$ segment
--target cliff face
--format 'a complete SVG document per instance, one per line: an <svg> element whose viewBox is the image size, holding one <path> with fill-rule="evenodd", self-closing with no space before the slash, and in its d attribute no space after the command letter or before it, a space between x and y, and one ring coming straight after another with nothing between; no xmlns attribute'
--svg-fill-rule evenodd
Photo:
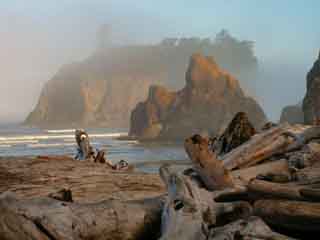
<svg viewBox="0 0 320 240"><path fill-rule="evenodd" d="M128 127L129 119L131 111L138 102L143 100L147 95L149 86L157 80L154 79L161 79L161 73L147 74L142 74L138 75L134 73L130 74L113 73L111 77L96 69L88 69L86 65L82 64L68 65L58 73L44 87L35 110L31 112L26 120L26 124L47 127L58 126L94 126L117 127Z"/></svg>
<svg viewBox="0 0 320 240"><path fill-rule="evenodd" d="M180 140L187 136L197 132L218 133L224 128L237 112L247 112L250 120L256 126L261 126L266 120L265 114L258 104L252 98L245 96L240 86L238 81L225 71L221 70L212 57L204 57L200 54L196 54L191 57L188 69L186 73L186 85L182 90L175 92L170 92L162 87L154 86L150 88L148 99L144 102L138 104L131 114L131 120L130 135L141 138L150 139L158 138L163 139Z"/></svg>
<svg viewBox="0 0 320 240"><path fill-rule="evenodd" d="M320 69L320 54L319 52L319 56L312 68L307 75L307 91L303 101L303 105L304 119L306 124L320 123Z"/></svg>

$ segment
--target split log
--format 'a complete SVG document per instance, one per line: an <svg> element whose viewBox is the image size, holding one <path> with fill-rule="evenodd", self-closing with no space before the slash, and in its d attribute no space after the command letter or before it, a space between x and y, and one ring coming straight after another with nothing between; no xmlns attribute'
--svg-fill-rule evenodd
<svg viewBox="0 0 320 240"><path fill-rule="evenodd" d="M268 223L280 229L281 228L289 230L294 230L307 232L312 231L319 232L320 220L320 203L314 203L298 201L274 200L260 200L254 203L254 211L255 215L259 216Z"/></svg>
<svg viewBox="0 0 320 240"><path fill-rule="evenodd" d="M253 216L247 219L243 219L236 221L224 226L216 228L212 228L210 231L209 240L227 240L225 239L232 240L247 239L254 240L270 240L275 239L288 240L292 240L294 239L275 232L271 230L269 226L264 223L260 218Z"/></svg>
<svg viewBox="0 0 320 240"><path fill-rule="evenodd" d="M181 174L172 169L169 165L165 165L160 168L160 175L167 187L168 193L168 197L165 204L162 215L162 233L161 240L181 240L192 240L197 239L201 240L208 239L209 228L218 224L222 224L229 223L225 221L234 221L240 218L251 215L251 207L249 203L244 202L218 203L214 201L214 197L225 191L219 191L212 193L198 187L198 184L194 182L187 176Z"/></svg>
<svg viewBox="0 0 320 240"><path fill-rule="evenodd" d="M90 204L83 204L63 202L50 198L38 198L30 200L20 200L11 194L5 193L0 196L0 233L1 239L12 240L20 239L33 240L65 240L106 239L114 240L135 239L157 239L157 235L159 231L162 202L161 198L137 201L122 202L113 200L109 200L98 203Z"/></svg>
<svg viewBox="0 0 320 240"><path fill-rule="evenodd" d="M234 185L232 177L228 171L224 167L222 162L216 158L216 154L209 150L208 143L208 139L204 138L199 135L195 135L185 140L184 146L187 153L192 162L193 166L195 170L201 178L206 186L208 190L216 190L223 189L229 187L233 187Z"/></svg>

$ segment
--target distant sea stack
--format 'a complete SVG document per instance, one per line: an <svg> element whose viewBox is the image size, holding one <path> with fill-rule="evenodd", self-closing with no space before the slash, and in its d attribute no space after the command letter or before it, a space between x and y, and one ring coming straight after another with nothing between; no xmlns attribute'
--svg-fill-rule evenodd
<svg viewBox="0 0 320 240"><path fill-rule="evenodd" d="M150 85L156 82L156 79L161 79L161 73L147 74L122 74L113 72L107 75L102 70L90 68L90 65L85 64L67 65L49 81L47 83L43 89L37 105L27 118L24 124L45 127L84 127L89 126L102 127L128 127L128 124L131 111L138 102L143 100L147 94Z"/></svg>
<svg viewBox="0 0 320 240"><path fill-rule="evenodd" d="M225 71L221 69L212 57L205 57L199 54L195 54L191 57L185 78L186 82L184 88L176 92L172 92L163 87L157 86L150 87L147 100L138 104L132 112L131 116L130 135L142 139L147 139L180 140L194 133L198 133L205 132L211 134L215 134L222 131L237 112L246 112L251 122L257 127L262 126L266 121L266 117L263 111L256 101L250 97L246 96L240 86L238 80Z"/></svg>
<svg viewBox="0 0 320 240"><path fill-rule="evenodd" d="M303 124L304 122L304 114L302 109L302 105L300 102L299 104L293 105L288 106L284 107L281 113L280 122L281 123L287 122L291 124Z"/></svg>
<svg viewBox="0 0 320 240"><path fill-rule="evenodd" d="M319 51L319 55L313 66L307 75L307 91L303 101L303 105L304 119L306 124L320 123L320 53Z"/></svg>
<svg viewBox="0 0 320 240"><path fill-rule="evenodd" d="M61 68L45 86L42 91L38 103L26 119L25 124L34 126L49 127L122 127L129 128L130 114L138 102L145 100L148 95L148 90L151 85L163 85L172 89L181 89L184 84L185 74L190 56L195 52L199 52L205 55L214 55L219 64L225 69L238 76L249 92L254 90L250 89L252 81L256 78L258 62L253 52L254 42L239 40L231 36L227 31L223 30L214 39L188 38L167 38L157 44L151 44L111 47L106 43L100 44L96 52L83 61L67 65Z"/></svg>

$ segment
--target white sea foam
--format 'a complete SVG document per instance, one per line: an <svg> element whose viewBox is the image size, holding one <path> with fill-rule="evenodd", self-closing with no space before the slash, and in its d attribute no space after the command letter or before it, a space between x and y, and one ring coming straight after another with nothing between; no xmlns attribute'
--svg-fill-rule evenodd
<svg viewBox="0 0 320 240"><path fill-rule="evenodd" d="M0 137L0 142L4 142L3 143L10 141L31 141L40 140L59 139L69 139L73 138L74 140L74 135L72 134L60 134L56 135L26 135L11 137ZM125 136L127 135L127 132L119 132L117 133L111 133L93 134L89 134L89 137L92 138L112 138L116 137Z"/></svg>
<svg viewBox="0 0 320 240"><path fill-rule="evenodd" d="M0 145L5 144L10 144L15 145L20 144L33 143L37 143L40 141L36 140L6 140L4 141L0 140Z"/></svg>
<svg viewBox="0 0 320 240"><path fill-rule="evenodd" d="M64 144L58 143L40 143L36 144L28 144L27 147L32 148L44 148L57 147L72 146L76 145L76 143L62 143Z"/></svg>
<svg viewBox="0 0 320 240"><path fill-rule="evenodd" d="M0 144L0 148L10 148L11 146L12 145L6 144Z"/></svg>
<svg viewBox="0 0 320 240"><path fill-rule="evenodd" d="M75 132L75 129L59 129L57 130L46 130L46 132L51 133L71 133Z"/></svg>

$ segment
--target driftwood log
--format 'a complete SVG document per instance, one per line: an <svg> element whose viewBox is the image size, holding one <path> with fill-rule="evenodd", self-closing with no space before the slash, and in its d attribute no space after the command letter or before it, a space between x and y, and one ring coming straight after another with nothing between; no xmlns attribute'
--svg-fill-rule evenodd
<svg viewBox="0 0 320 240"><path fill-rule="evenodd" d="M285 228L289 230L295 230L308 232L310 231L319 232L320 220L320 203L313 203L301 201L275 200L258 200L254 205L254 213L264 219L268 223L274 226Z"/></svg>
<svg viewBox="0 0 320 240"><path fill-rule="evenodd" d="M0 238L7 240L15 240L20 239L31 240L75 240L79 239L83 240L100 239L110 240L141 239L157 239L157 235L160 231L159 227L160 223L159 221L162 207L162 199L160 198L146 200L121 202L116 200L108 200L97 203L87 204L72 203L59 201L51 198L37 198L30 200L20 200L10 193L5 193L0 196Z"/></svg>
<svg viewBox="0 0 320 240"><path fill-rule="evenodd" d="M278 233L272 231L268 225L258 217L251 217L247 219L241 219L237 221L233 222L221 227L211 229L210 234L208 240L238 240L242 239L255 240L293 240L293 238L288 237Z"/></svg>
<svg viewBox="0 0 320 240"><path fill-rule="evenodd" d="M195 170L201 177L208 190L216 190L223 189L229 187L233 187L234 183L230 172L226 170L222 162L218 160L216 154L209 149L208 144L208 139L204 138L199 135L195 135L190 138L186 139L184 145L187 153L192 162L193 166Z"/></svg>
<svg viewBox="0 0 320 240"><path fill-rule="evenodd" d="M210 227L223 225L241 218L249 216L251 214L252 210L249 203L241 201L226 203L215 202L213 199L221 194L225 194L225 191L208 192L206 189L200 188L197 182L195 182L188 177L177 172L167 165L160 167L160 175L167 187L168 193L168 197L164 206L162 217L162 233L161 240L195 240L193 239L202 240L208 239Z"/></svg>
<svg viewBox="0 0 320 240"><path fill-rule="evenodd" d="M304 136L304 132L306 131L307 127L291 126L287 124L283 124L265 131L259 134L254 135L250 140L240 146L229 153L218 158L223 161L226 168L231 170L237 168L246 168L254 165L277 154L282 154L298 147L296 146L300 146L300 137L296 136Z"/></svg>

